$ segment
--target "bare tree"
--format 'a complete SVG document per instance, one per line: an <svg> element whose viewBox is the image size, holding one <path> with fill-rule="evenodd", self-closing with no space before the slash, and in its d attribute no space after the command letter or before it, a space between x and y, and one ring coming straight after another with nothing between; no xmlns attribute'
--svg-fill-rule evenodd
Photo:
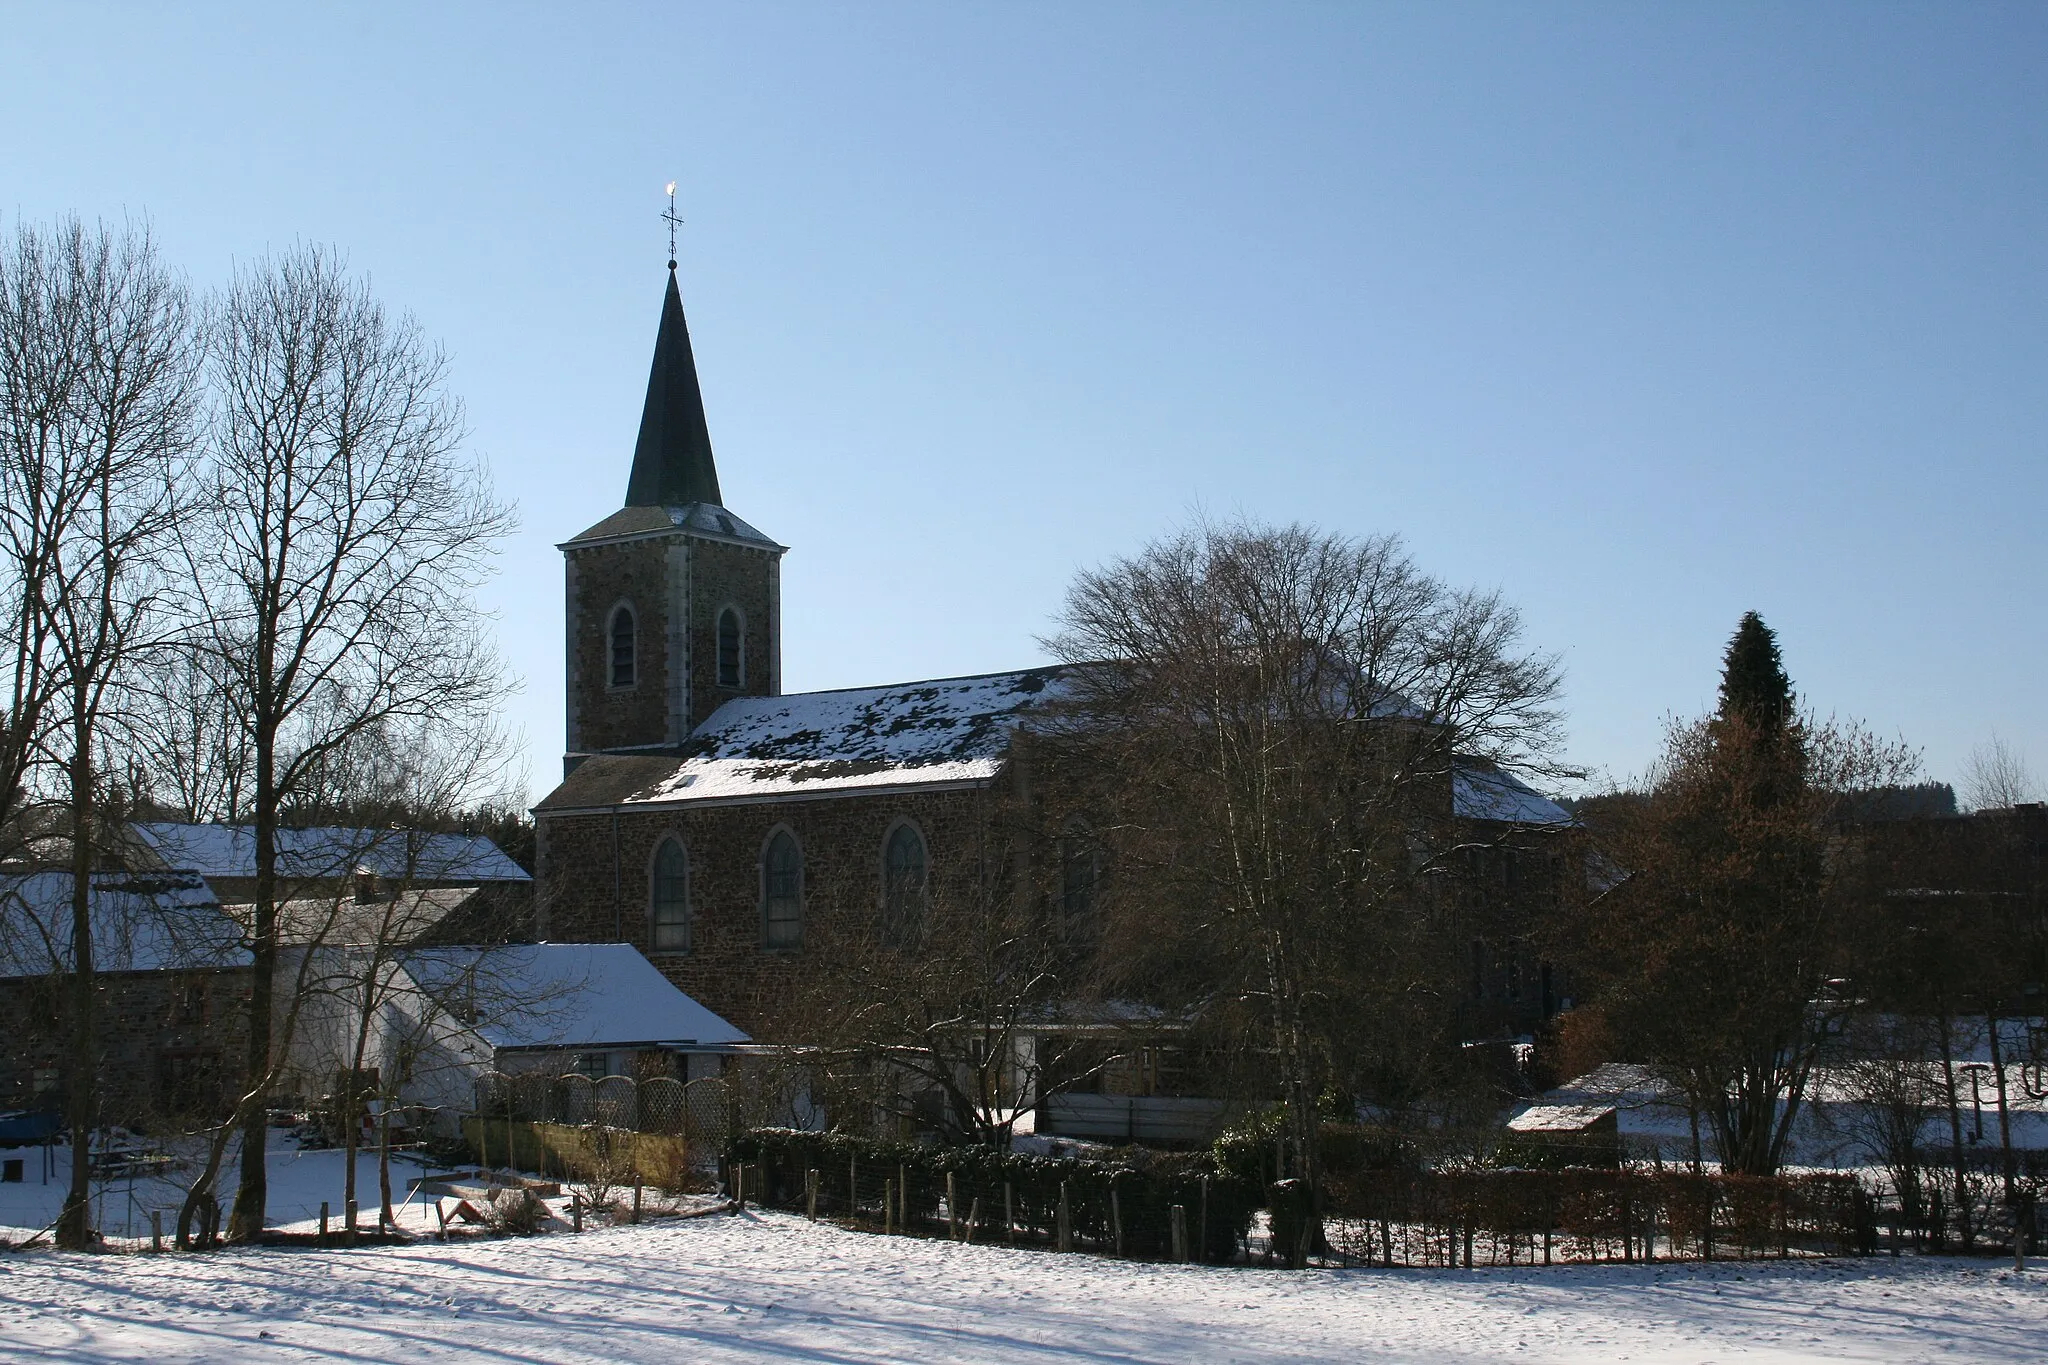
<svg viewBox="0 0 2048 1365"><path fill-rule="evenodd" d="M810 1094L846 1116L859 1111L901 1118L969 1142L1007 1149L1020 1109L1037 1086L1037 1060L1029 1040L1060 1011L1063 953L1047 922L997 877L949 892L920 893L921 911L915 924L851 925L816 954L798 989L795 1013L808 1046L795 1058Z"/></svg>
<svg viewBox="0 0 2048 1365"><path fill-rule="evenodd" d="M1995 735L1973 749L1965 765L1962 786L1963 800L1970 809L1981 811L2005 809L2040 800L2040 788L2021 753L2001 738Z"/></svg>
<svg viewBox="0 0 2048 1365"><path fill-rule="evenodd" d="M446 392L446 361L410 318L394 318L328 251L300 247L243 272L209 310L207 355L214 400L200 524L188 547L199 591L198 636L248 759L247 800L256 857L248 1068L252 1087L236 1108L243 1144L230 1235L246 1238L261 1232L266 1205L264 1088L274 1070L279 895L277 837L280 816L360 734L405 720L484 712L502 695L502 669L482 638L474 591L512 517L491 495L483 468L463 456L461 407Z"/></svg>
<svg viewBox="0 0 2048 1365"><path fill-rule="evenodd" d="M104 780L96 764L131 668L159 604L166 554L177 525L180 469L190 446L196 389L186 292L160 264L146 231L93 229L74 219L47 233L22 226L0 266L0 518L18 635L11 658L12 702L0 776L11 799L39 757L61 768L72 869L70 1054L66 1090L73 1158L70 1188L58 1230L59 1244L80 1247L89 1239L87 1150L97 1097L92 884Z"/></svg>
<svg viewBox="0 0 2048 1365"><path fill-rule="evenodd" d="M1455 855L1452 789L1456 754L1527 770L1547 767L1559 736L1556 662L1521 646L1517 613L1496 594L1454 590L1416 567L1393 537L1364 540L1242 524L1198 527L1080 579L1070 588L1051 647L1072 666L1073 724L1061 737L1096 775L1094 825L1118 863L1115 893L1105 900L1102 989L1194 1013L1219 1031L1285 1105L1285 1147L1291 1175L1317 1182L1317 1101L1324 1088L1414 1090L1387 1073L1417 1032L1442 1034L1455 974L1430 884Z"/></svg>

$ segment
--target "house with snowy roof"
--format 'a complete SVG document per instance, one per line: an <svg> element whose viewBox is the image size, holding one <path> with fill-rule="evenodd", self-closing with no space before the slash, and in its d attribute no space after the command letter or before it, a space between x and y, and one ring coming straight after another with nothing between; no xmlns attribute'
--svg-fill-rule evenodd
<svg viewBox="0 0 2048 1365"><path fill-rule="evenodd" d="M752 1042L748 1035L677 989L632 946L607 943L426 946L385 952L361 945L316 945L285 950L281 969L305 979L300 1018L290 1041L279 1090L314 1098L333 1092L341 1075L357 1072L364 1093L395 1101L427 1125L447 1129L475 1106L479 1083L495 1072L692 1081L720 1075L726 1059Z"/></svg>
<svg viewBox="0 0 2048 1365"><path fill-rule="evenodd" d="M388 942L402 929L405 939L449 943L495 942L531 937L532 876L486 836L416 829L324 827L278 829L277 895L284 908L286 941L364 941L368 932ZM256 852L253 826L149 821L127 825L121 856L130 867L195 874L204 878L230 913L246 924L256 895Z"/></svg>
<svg viewBox="0 0 2048 1365"><path fill-rule="evenodd" d="M95 1032L102 1065L102 1115L106 1120L140 1123L216 1112L244 1066L250 961L240 926L225 913L205 879L189 873L111 872L94 873L88 902L95 973ZM69 1036L67 991L73 962L73 876L67 871L0 876L0 1019L5 1021L6 1054L0 1057L0 1110L52 1110L60 1093Z"/></svg>
<svg viewBox="0 0 2048 1365"><path fill-rule="evenodd" d="M630 943L688 994L761 1038L788 1045L808 1041L790 1007L810 963L858 941L911 941L929 903L988 895L989 867L1030 840L1002 811L1032 805L1034 830L1058 830L1085 813L1055 810L1061 787L1018 759L1035 723L1060 703L1067 677L1057 666L790 695L782 690L781 567L786 548L724 506L673 262L623 507L560 545L565 567L566 743L563 781L536 806L538 935L548 940ZM1537 841L1521 850L1506 831L1569 829L1573 817L1511 774L1481 760L1458 758L1444 775L1443 814L1492 831L1471 850L1503 898L1570 871ZM1564 984L1510 939L1472 944L1472 1028L1479 1034L1525 1032L1563 1001ZM1019 851L1056 881L1065 904L1087 903L1100 870L1095 853L1059 846ZM1161 1068L1136 1067L1125 1080L1104 1080L1114 1069L1090 1068L1090 1085L1121 1084L1152 1098ZM1121 1135L1136 1132L1143 1117L1128 1104L1113 1108Z"/></svg>

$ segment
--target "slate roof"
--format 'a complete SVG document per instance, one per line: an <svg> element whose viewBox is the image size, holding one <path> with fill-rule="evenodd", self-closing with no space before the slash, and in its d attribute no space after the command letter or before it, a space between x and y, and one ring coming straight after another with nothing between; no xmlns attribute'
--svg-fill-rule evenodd
<svg viewBox="0 0 2048 1365"><path fill-rule="evenodd" d="M429 934L479 894L477 887L442 887L398 891L386 899L362 901L352 897L303 897L283 901L277 905L279 942L288 946L393 944L414 942ZM254 925L254 905L236 903L223 906L225 913L246 928Z"/></svg>
<svg viewBox="0 0 2048 1365"><path fill-rule="evenodd" d="M722 502L694 356L680 297L674 264L671 260L645 401L625 502L631 507L658 507L702 502L716 505Z"/></svg>
<svg viewBox="0 0 2048 1365"><path fill-rule="evenodd" d="M687 504L663 506L631 506L620 509L558 547L678 530L718 539L728 539L779 551L785 548L739 517L716 503L693 502Z"/></svg>
<svg viewBox="0 0 2048 1365"><path fill-rule="evenodd" d="M864 688L736 699L723 705L693 733L688 757L598 756L586 760L538 809L559 810L618 805L799 797L935 784L980 784L995 778L1014 728L1025 714L1060 696L1059 667Z"/></svg>
<svg viewBox="0 0 2048 1365"><path fill-rule="evenodd" d="M427 992L445 999L467 997L481 1012L470 1028L494 1048L561 1048L584 1049L671 1044L718 1048L749 1042L749 1036L675 987L632 946L620 944L539 944L489 948L423 949L400 956L407 974Z"/></svg>
<svg viewBox="0 0 2048 1365"><path fill-rule="evenodd" d="M188 873L96 873L91 903L95 969L104 972L175 970L248 966L252 959L242 940L242 929L224 913L204 879ZM68 872L48 872L0 877L0 978L44 975L70 969L72 877Z"/></svg>
<svg viewBox="0 0 2048 1365"><path fill-rule="evenodd" d="M985 784L997 775L1012 733L1032 713L1065 695L1061 666L872 687L733 699L700 724L683 755L603 754L588 757L535 809L544 811L836 795L912 786ZM1571 813L1484 759L1458 758L1452 776L1454 811L1461 818L1539 826L1570 825Z"/></svg>
<svg viewBox="0 0 2048 1365"><path fill-rule="evenodd" d="M1454 813L1461 818L1533 826L1567 826L1573 824L1573 816L1561 806L1548 799L1511 774L1484 760L1457 756L1453 763L1452 785Z"/></svg>
<svg viewBox="0 0 2048 1365"><path fill-rule="evenodd" d="M483 883L531 881L529 874L484 836L412 831L323 827L277 831L280 874L296 878L339 877L363 870L394 881ZM256 875L254 830L248 826L138 822L129 827L144 849L165 868L194 872L206 877L250 878Z"/></svg>

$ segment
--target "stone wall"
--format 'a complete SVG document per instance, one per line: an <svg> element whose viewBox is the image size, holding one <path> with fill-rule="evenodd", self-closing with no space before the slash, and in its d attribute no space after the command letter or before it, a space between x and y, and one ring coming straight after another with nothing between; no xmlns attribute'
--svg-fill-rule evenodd
<svg viewBox="0 0 2048 1365"><path fill-rule="evenodd" d="M762 803L691 806L610 814L541 815L539 890L545 937L555 941L624 941L637 947L683 991L763 1041L778 1040L778 1015L807 956L828 953L843 936L878 932L884 840L898 819L914 821L926 838L931 897L965 905L978 894L980 870L991 857L990 794L979 788ZM763 948L761 859L769 835L785 825L796 835L804 854L804 937L798 951ZM689 856L693 919L691 952L683 954L653 952L649 918L650 871L656 843L669 832L680 837Z"/></svg>
<svg viewBox="0 0 2048 1365"><path fill-rule="evenodd" d="M779 690L779 568L777 552L679 534L572 547L565 551L567 750L577 752L679 743L719 705L737 695L772 695ZM741 688L719 688L716 676L716 623L719 610L730 603L743 616L745 669ZM636 629L636 672L631 686L610 685L610 624L613 610L623 602L634 609Z"/></svg>
<svg viewBox="0 0 2048 1365"><path fill-rule="evenodd" d="M568 589L565 604L569 617L566 689L568 700L568 748L572 753L666 742L669 673L664 644L667 633L667 537L572 547L565 552ZM610 682L610 623L613 609L623 601L634 609L636 628L636 671L633 685L614 688Z"/></svg>
<svg viewBox="0 0 2048 1365"><path fill-rule="evenodd" d="M774 644L779 630L779 577L775 552L724 543L692 539L690 546L688 656L692 661L685 735L726 701L742 695L776 695L779 691L779 651ZM735 688L719 687L716 664L716 629L719 612L727 605L737 606L743 619L743 659L742 686Z"/></svg>
<svg viewBox="0 0 2048 1365"><path fill-rule="evenodd" d="M224 1111L246 1068L248 969L114 973L96 982L96 1022L104 1120L152 1130L171 1120ZM11 1074L7 1102L25 1101L61 1078L68 1056L68 978L0 979L0 1018L7 1021L8 1056L0 1060L0 1070Z"/></svg>

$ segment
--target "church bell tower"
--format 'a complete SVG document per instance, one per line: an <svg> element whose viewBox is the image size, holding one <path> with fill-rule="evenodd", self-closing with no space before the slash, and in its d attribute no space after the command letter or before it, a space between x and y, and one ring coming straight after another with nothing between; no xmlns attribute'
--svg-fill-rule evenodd
<svg viewBox="0 0 2048 1365"><path fill-rule="evenodd" d="M671 752L686 743L692 731L728 699L780 693L780 561L786 550L723 506L692 348L671 258L648 387L623 508L558 547L565 555L566 768L593 752Z"/></svg>

